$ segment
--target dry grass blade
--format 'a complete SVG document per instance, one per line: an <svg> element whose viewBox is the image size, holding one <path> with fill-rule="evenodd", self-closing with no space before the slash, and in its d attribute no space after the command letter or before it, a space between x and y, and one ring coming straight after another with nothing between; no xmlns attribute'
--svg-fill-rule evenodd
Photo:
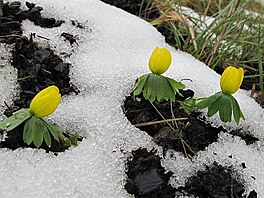
<svg viewBox="0 0 264 198"><path fill-rule="evenodd" d="M172 119L168 119L156 121L148 122L144 123L134 124L135 127L140 127L149 126L153 125L166 123L168 122L172 122L186 120L189 118L174 118Z"/></svg>
<svg viewBox="0 0 264 198"><path fill-rule="evenodd" d="M158 25L167 22L171 21L178 22L186 26L188 29L190 33L194 46L194 47L197 52L198 46L197 48L197 43L195 35L195 33L192 26L189 23L188 19L180 13L177 12L172 8L163 2L159 2L161 3L155 3L156 8L158 8L161 12L161 16L154 20L150 22L153 25Z"/></svg>
<svg viewBox="0 0 264 198"><path fill-rule="evenodd" d="M211 5L212 1L213 0L209 0L206 8L203 14L205 16L206 16Z"/></svg>
<svg viewBox="0 0 264 198"><path fill-rule="evenodd" d="M220 36L219 36L214 48L210 56L210 58L208 62L208 66L210 66L214 58L216 53L220 46L221 42L223 39L223 37L226 32L228 24L228 22L225 22L224 26L220 34ZM228 13L227 18L231 16L232 12L233 13L236 8L238 4L239 0L236 0L231 7Z"/></svg>

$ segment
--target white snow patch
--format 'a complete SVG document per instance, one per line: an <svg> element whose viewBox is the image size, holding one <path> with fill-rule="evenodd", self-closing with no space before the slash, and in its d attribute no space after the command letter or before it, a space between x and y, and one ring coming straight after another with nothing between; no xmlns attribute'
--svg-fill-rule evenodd
<svg viewBox="0 0 264 198"><path fill-rule="evenodd" d="M5 103L9 106L13 105L12 104L12 99L16 96L17 84L17 73L15 68L11 66L11 54L10 49L7 45L0 43L0 80L1 84L0 89L0 120L5 117L3 116L2 115L4 111L7 107L6 107Z"/></svg>
<svg viewBox="0 0 264 198"><path fill-rule="evenodd" d="M122 188L126 179L125 170L125 163L132 150L141 147L152 148L157 147L148 135L133 126L126 118L121 107L125 98L130 92L137 77L148 72L148 59L153 49L157 46L164 46L169 48L173 56L173 64L165 74L178 80L189 79L182 82L195 91L195 97L202 97L211 95L220 90L219 81L220 76L205 65L184 52L177 51L165 43L163 37L148 23L134 16L114 7L105 4L97 0L62 0L58 1L46 0L33 0L37 5L44 7L43 15L65 20L65 24L60 27L49 29L37 27L28 21L23 21L23 28L27 37L32 31L38 35L47 37L50 41L35 37L42 45L49 45L56 53L62 57L61 52L72 55L63 59L72 64L71 72L71 82L79 88L81 93L77 95L64 96L60 106L50 118L55 122L70 131L79 133L85 138L78 146L56 156L37 149L18 149L14 151L4 149L0 149L0 197L92 197L119 198L132 197ZM170 151L173 157L168 153L162 163L168 171L175 172L171 182L175 186L184 185L184 181L198 170L204 169L205 164L209 165L215 160L223 165L232 164L246 182L247 191L254 188L260 197L264 197L263 176L263 133L264 129L263 120L264 112L244 91L240 90L235 95L241 106L247 120L239 125L261 140L253 146L248 146L239 138L234 138L222 133L217 143L212 144L204 151L200 151L192 163L177 152ZM72 47L60 37L62 32L68 32L78 36L78 45L74 44ZM223 125L230 128L238 128L233 122L226 125L222 124L217 115L207 120L216 125ZM85 25L86 29L79 29L71 25L71 20L77 20ZM246 163L247 168L242 170L239 166L242 162ZM6 82L13 87L14 81L9 78ZM7 73L2 73L0 78L7 78ZM10 98L13 95L6 92L6 97ZM252 180L250 176L254 176L257 180ZM227 155L233 155L232 160ZM212 155L213 151L218 155Z"/></svg>

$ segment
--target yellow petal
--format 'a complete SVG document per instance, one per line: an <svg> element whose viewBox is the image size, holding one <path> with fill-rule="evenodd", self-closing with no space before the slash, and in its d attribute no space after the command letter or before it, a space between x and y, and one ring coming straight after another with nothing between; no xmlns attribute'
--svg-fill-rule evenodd
<svg viewBox="0 0 264 198"><path fill-rule="evenodd" d="M55 111L59 104L61 100L61 95L59 92L59 88L53 85L46 88L39 92L33 99L30 104L30 111L34 116L39 117L43 117L47 116L51 114Z"/></svg>
<svg viewBox="0 0 264 198"><path fill-rule="evenodd" d="M153 51L151 56L149 60L149 67L152 73L157 74L161 74L165 72L169 67L171 63L172 59L172 58L171 54L167 48L162 48L156 47Z"/></svg>
<svg viewBox="0 0 264 198"><path fill-rule="evenodd" d="M244 71L243 68L240 68L238 69L232 66L230 66L226 68L221 77L220 81L220 85L223 93L228 94L232 94L236 92L238 90L242 83L244 75Z"/></svg>

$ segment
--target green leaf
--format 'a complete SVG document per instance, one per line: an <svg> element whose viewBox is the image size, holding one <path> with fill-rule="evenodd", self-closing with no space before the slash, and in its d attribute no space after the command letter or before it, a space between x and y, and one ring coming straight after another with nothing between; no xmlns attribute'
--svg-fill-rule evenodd
<svg viewBox="0 0 264 198"><path fill-rule="evenodd" d="M158 102L160 102L162 100L168 100L168 97L166 97L166 90L161 86L164 84L159 82L160 80L156 80L156 85L155 83L156 91L156 97ZM160 79L162 80L164 79Z"/></svg>
<svg viewBox="0 0 264 198"><path fill-rule="evenodd" d="M142 79L139 79L139 81L145 81L141 83L139 82L135 90L134 91L134 95L139 94L141 90L143 93L144 98L151 101L152 102L156 101L160 102L162 100L170 100L175 101L175 94L176 86L180 88L186 87L184 85L166 77L152 73L142 76Z"/></svg>
<svg viewBox="0 0 264 198"><path fill-rule="evenodd" d="M164 91L164 95L163 97L167 99L165 100L170 100L174 102L175 102L176 98L175 95L175 93L176 95L175 90L168 79L169 78L164 77L164 78L167 82L166 83L166 88L165 86L163 87ZM165 82L164 83L165 85Z"/></svg>
<svg viewBox="0 0 264 198"><path fill-rule="evenodd" d="M44 124L42 119L41 118L40 122L43 134L44 140L47 146L50 147L51 147L51 137L48 129L45 124Z"/></svg>
<svg viewBox="0 0 264 198"><path fill-rule="evenodd" d="M51 125L46 123L47 124L45 124L49 131L55 139L55 140L59 141L59 134L57 130Z"/></svg>
<svg viewBox="0 0 264 198"><path fill-rule="evenodd" d="M72 146L71 143L70 139L69 138L65 138L63 142L63 147L66 149Z"/></svg>
<svg viewBox="0 0 264 198"><path fill-rule="evenodd" d="M77 143L79 136L78 134L72 134L69 138L71 143L73 146L77 146Z"/></svg>
<svg viewBox="0 0 264 198"><path fill-rule="evenodd" d="M8 118L4 119L0 124L0 128L5 129L7 132L12 130L32 116L30 112L29 113L29 109L22 109L18 111L13 113L13 115Z"/></svg>
<svg viewBox="0 0 264 198"><path fill-rule="evenodd" d="M225 94L223 94L223 96L220 102L221 106L221 107L219 111L220 118L224 123L231 122L232 111L231 100L230 96Z"/></svg>
<svg viewBox="0 0 264 198"><path fill-rule="evenodd" d="M40 119L33 116L35 124L33 130L33 141L34 145L38 148L42 145L43 141L43 126L42 128Z"/></svg>
<svg viewBox="0 0 264 198"><path fill-rule="evenodd" d="M211 106L218 98L219 97L221 92L219 92L211 96L206 98L196 99L196 108L201 109Z"/></svg>
<svg viewBox="0 0 264 198"><path fill-rule="evenodd" d="M232 96L229 98L231 98L231 102L233 111L233 115L235 120L238 125L241 117L244 121L245 119L245 118L236 99Z"/></svg>
<svg viewBox="0 0 264 198"><path fill-rule="evenodd" d="M150 99L151 95L151 94L155 94L151 92L154 92L153 87L154 82L153 81L153 75L151 74L150 73L145 83L145 85L143 89L143 95L145 99L148 99L153 102L153 101L155 101Z"/></svg>
<svg viewBox="0 0 264 198"><path fill-rule="evenodd" d="M66 149L72 146L77 146L78 136L79 138L78 134L73 134L68 138L64 138L63 147Z"/></svg>
<svg viewBox="0 0 264 198"><path fill-rule="evenodd" d="M220 109L222 104L221 103L221 102L223 95L219 95L215 101L208 107L208 114L207 112L208 117L210 117L217 113Z"/></svg>
<svg viewBox="0 0 264 198"><path fill-rule="evenodd" d="M160 85L160 89L158 91L163 94L162 95L161 100L170 100L174 102L175 102L175 91L167 77L161 76L159 77L162 79L162 83Z"/></svg>
<svg viewBox="0 0 264 198"><path fill-rule="evenodd" d="M150 75L147 81L146 80L145 89L146 87L145 91L146 89L145 93L146 91L146 96L151 102L155 101L156 97L156 78L153 78L153 75Z"/></svg>
<svg viewBox="0 0 264 198"><path fill-rule="evenodd" d="M195 103L196 103L196 99L191 98L191 99L186 100L184 101L180 101L180 104L181 106L187 114L189 114L193 111L196 106Z"/></svg>
<svg viewBox="0 0 264 198"><path fill-rule="evenodd" d="M174 90L174 94L175 96L176 91L179 96L184 96L178 91L185 88L185 85L179 82L175 81L175 80L168 77L166 77L166 78L170 84L173 90Z"/></svg>
<svg viewBox="0 0 264 198"><path fill-rule="evenodd" d="M33 132L35 125L34 127L35 123L33 115L32 117L27 120L26 120L23 131L23 140L26 144L30 145L33 139Z"/></svg>
<svg viewBox="0 0 264 198"><path fill-rule="evenodd" d="M132 91L135 96L140 94L141 93L147 79L149 74L146 74L138 78L138 81L135 85Z"/></svg>
<svg viewBox="0 0 264 198"><path fill-rule="evenodd" d="M59 141L59 134L65 130L61 127L51 124L50 122L43 118L40 119L42 119L44 124L48 129L49 131L56 140Z"/></svg>
<svg viewBox="0 0 264 198"><path fill-rule="evenodd" d="M156 75L154 79L153 80L153 86L152 86L154 89L154 96L152 101L158 100L157 101L159 102L163 100L167 100L171 99L174 100L175 96L174 91L171 89L169 84L166 78L161 75Z"/></svg>
<svg viewBox="0 0 264 198"><path fill-rule="evenodd" d="M166 76L167 79L170 83L172 87L175 91L179 89L185 89L185 85L179 82L178 82L171 78L167 77Z"/></svg>
<svg viewBox="0 0 264 198"><path fill-rule="evenodd" d="M65 130L61 127L54 124L49 123L53 128L55 130L59 133L65 132L63 131Z"/></svg>

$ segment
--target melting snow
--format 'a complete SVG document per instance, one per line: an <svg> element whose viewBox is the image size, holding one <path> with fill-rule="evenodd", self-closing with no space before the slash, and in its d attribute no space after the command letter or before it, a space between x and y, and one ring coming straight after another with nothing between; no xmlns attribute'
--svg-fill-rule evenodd
<svg viewBox="0 0 264 198"><path fill-rule="evenodd" d="M82 92L78 95L64 96L62 102L57 110L50 118L57 123L68 130L81 134L85 138L78 146L56 156L52 154L46 154L44 150L30 149L18 149L14 151L4 149L0 149L0 197L72 197L94 197L117 198L131 197L123 188L126 179L125 170L125 162L131 151L140 147L158 148L148 135L133 126L126 118L121 107L125 98L130 92L137 77L148 72L148 59L153 49L157 46L164 46L169 48L173 56L173 64L165 74L178 80L189 79L193 81L183 80L187 87L195 91L195 97L208 96L220 90L219 81L220 76L190 55L174 49L166 44L163 37L148 23L134 16L114 7L105 4L97 0L62 0L58 1L46 0L33 0L38 5L44 7L43 14L47 16L65 20L65 24L60 27L49 29L37 27L28 21L23 22L24 34L28 36L32 31L51 40L47 41L36 37L36 40L44 45L48 45L58 53L64 52L72 55L63 59L72 64L71 72L71 80ZM204 151L199 152L192 162L182 157L181 154L170 151L175 157L166 156L162 163L166 168L174 173L171 183L175 186L180 186L184 184L184 180L198 170L203 169L205 164L210 165L214 160L224 165L233 165L235 169L240 175L239 179L245 179L248 192L254 188L260 197L264 197L264 173L263 169L264 159L263 133L264 129L263 121L264 111L249 97L246 91L240 90L235 94L247 119L238 127L244 127L261 140L256 144L248 146L238 137L234 138L224 133L220 133L218 142L212 144ZM0 87L1 98L0 102L1 112L4 108L3 100L10 104L10 100L16 93L16 73L7 59L0 69L0 81L6 85ZM61 32L68 32L78 36L78 45L71 46L60 37ZM71 20L77 20L84 25L86 29L79 29L71 25ZM207 120L216 125L223 125L217 116ZM1 57L7 57L11 56L1 43ZM233 122L224 127L233 128L238 128ZM246 165L247 169L241 169L240 165L243 161ZM232 155L232 159L227 156ZM255 177L255 181L251 176Z"/></svg>

